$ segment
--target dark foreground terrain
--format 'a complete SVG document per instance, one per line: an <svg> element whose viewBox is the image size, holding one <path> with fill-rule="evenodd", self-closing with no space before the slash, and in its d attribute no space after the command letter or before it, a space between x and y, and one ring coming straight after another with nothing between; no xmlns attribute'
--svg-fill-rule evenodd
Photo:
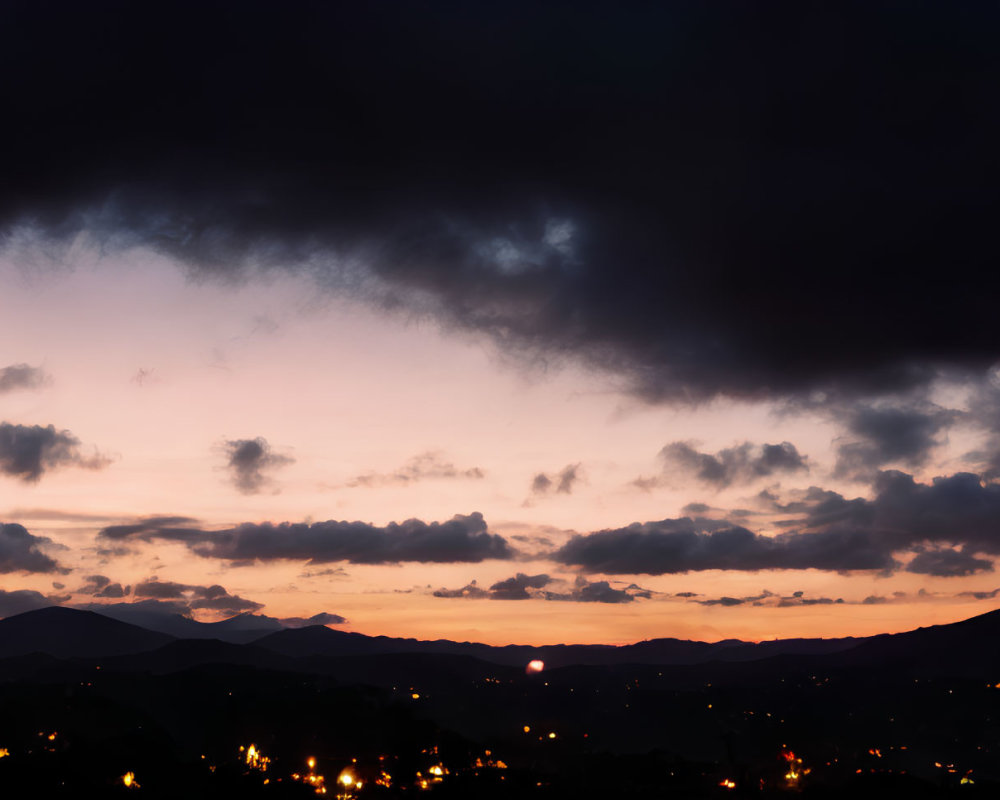
<svg viewBox="0 0 1000 800"><path fill-rule="evenodd" d="M996 797L1000 792L1000 611L950 625L866 639L707 644L664 639L621 648L511 648L366 637L317 627L247 634L252 618L240 621L239 643L212 638L185 639L88 612L52 607L0 621L0 786L5 797L309 797L317 793L350 798L566 798L881 797ZM543 672L527 673L523 666L533 657L549 662Z"/></svg>

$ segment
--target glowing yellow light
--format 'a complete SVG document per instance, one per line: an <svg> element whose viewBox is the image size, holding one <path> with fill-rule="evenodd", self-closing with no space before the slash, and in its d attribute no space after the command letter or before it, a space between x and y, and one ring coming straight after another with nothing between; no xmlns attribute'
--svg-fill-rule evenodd
<svg viewBox="0 0 1000 800"><path fill-rule="evenodd" d="M530 733L531 728L527 725L526 724L523 728L524 733Z"/></svg>
<svg viewBox="0 0 1000 800"><path fill-rule="evenodd" d="M314 769L315 767L315 758L310 756L307 760L307 764L310 770Z"/></svg>
<svg viewBox="0 0 1000 800"><path fill-rule="evenodd" d="M50 734L47 737L49 741L53 741L57 738L57 734L58 733L54 732Z"/></svg>
<svg viewBox="0 0 1000 800"><path fill-rule="evenodd" d="M718 784L727 789L733 789L736 787L736 783L730 779L725 779Z"/></svg>
<svg viewBox="0 0 1000 800"><path fill-rule="evenodd" d="M416 700L420 699L420 694L415 692L411 694L412 700Z"/></svg>
<svg viewBox="0 0 1000 800"><path fill-rule="evenodd" d="M2 758L6 757L10 755L9 750L6 748L0 748L0 758Z"/></svg>
<svg viewBox="0 0 1000 800"><path fill-rule="evenodd" d="M539 673L543 671L545 666L544 661L537 659L529 661L526 667L526 671L529 673Z"/></svg>
<svg viewBox="0 0 1000 800"><path fill-rule="evenodd" d="M247 748L240 747L240 751L245 752L244 761L250 769L255 769L262 772L266 772L270 763L270 759L262 754L252 742Z"/></svg>
<svg viewBox="0 0 1000 800"><path fill-rule="evenodd" d="M135 779L134 773L130 771L124 774L121 778L122 782L126 788L139 788L140 785Z"/></svg>
<svg viewBox="0 0 1000 800"><path fill-rule="evenodd" d="M349 787L355 784L355 780L354 776L350 771L345 769L346 770L342 771L338 777L338 782L339 782L346 787Z"/></svg>
<svg viewBox="0 0 1000 800"><path fill-rule="evenodd" d="M551 739L555 739L557 736L558 735L554 732L550 732L548 735L548 738Z"/></svg>

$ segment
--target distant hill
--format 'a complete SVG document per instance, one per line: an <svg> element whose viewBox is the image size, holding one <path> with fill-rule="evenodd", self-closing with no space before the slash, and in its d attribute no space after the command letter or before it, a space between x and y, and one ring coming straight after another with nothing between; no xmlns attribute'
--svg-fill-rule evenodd
<svg viewBox="0 0 1000 800"><path fill-rule="evenodd" d="M542 659L549 668L573 665L612 665L617 664L690 665L715 661L752 661L779 655L821 655L849 650L865 640L853 638L833 639L794 639L752 643L735 640L713 643L663 638L622 646L596 645L554 645L538 646L512 645L498 647L482 644L441 640L427 641L379 636L373 637L330 629L324 626L309 626L304 628L281 630L256 640L258 646L292 657L319 656L334 657L407 653L463 655L503 665L524 667L532 659Z"/></svg>
<svg viewBox="0 0 1000 800"><path fill-rule="evenodd" d="M301 669L293 660L279 654L250 645L235 644L217 640L196 639L174 640L154 650L105 659L105 667L112 670L146 672L152 674L166 674L196 667L218 664L230 666L247 666L261 669L295 671Z"/></svg>
<svg viewBox="0 0 1000 800"><path fill-rule="evenodd" d="M152 650L175 640L172 636L126 623L92 612L55 606L27 612L0 620L0 658L42 653L59 658L99 657L131 654Z"/></svg>
<svg viewBox="0 0 1000 800"><path fill-rule="evenodd" d="M245 613L220 622L204 623L171 611L166 611L156 601L131 603L91 604L87 610L124 622L184 639L216 639L236 644L248 643L269 633L282 630L286 627L278 620L268 616Z"/></svg>

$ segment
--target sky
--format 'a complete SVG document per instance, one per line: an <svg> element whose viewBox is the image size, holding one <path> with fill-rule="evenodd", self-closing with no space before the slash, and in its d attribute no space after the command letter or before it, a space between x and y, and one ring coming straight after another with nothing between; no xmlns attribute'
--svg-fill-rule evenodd
<svg viewBox="0 0 1000 800"><path fill-rule="evenodd" d="M1000 607L1000 326L996 325L998 129L994 7L929 3L527 3L97 2L5 3L0 18L4 118L0 156L0 617L54 603L86 608L125 602L211 621L247 611L371 634L506 643L623 643L664 636L707 640L866 635L958 620Z"/></svg>

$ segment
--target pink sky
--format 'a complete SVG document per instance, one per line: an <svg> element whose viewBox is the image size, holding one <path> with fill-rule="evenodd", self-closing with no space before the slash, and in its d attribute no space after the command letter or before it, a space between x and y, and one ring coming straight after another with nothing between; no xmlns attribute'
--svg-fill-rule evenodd
<svg viewBox="0 0 1000 800"><path fill-rule="evenodd" d="M276 275L232 284L192 281L170 260L139 249L100 259L83 244L41 266L10 246L0 262L0 311L8 333L0 343L0 367L25 363L45 372L44 384L0 393L0 422L71 431L86 458L100 453L109 462L99 470L56 464L35 482L0 474L0 519L52 540L41 548L69 572L61 575L14 570L2 576L4 590L30 589L74 603L93 600L82 588L95 573L128 587L153 579L200 586L219 584L273 616L308 616L325 610L348 618L345 628L371 634L505 642L626 642L662 636L704 639L863 635L964 618L997 607L997 599L974 600L963 592L995 590L996 578L989 570L965 577L874 571L713 569L661 575L584 573L621 591L633 583L648 595L617 603L546 600L540 592L525 600L443 598L432 592L475 584L484 589L517 573L550 575L549 592L570 593L579 569L548 557L572 535L685 516L685 504L703 502L719 520L736 508L756 512L740 522L758 534L775 535L782 515L761 505L762 489L787 500L815 485L851 498L873 496L871 485L832 474L844 427L821 408L784 414L775 403L724 401L688 406L647 404L630 396L610 373L582 368L570 358L529 362L504 354L483 339L440 327L432 318L388 312L341 294L320 292L308 279ZM517 559L464 563L308 564L302 559L239 564L198 556L178 541L135 542L126 554L99 554L101 528L155 515L184 516L208 531L245 523L357 520L379 526L414 518L439 521L480 511L490 529L522 551ZM713 487L683 469L665 470L658 452L669 442L692 442L699 452L714 453L745 443L793 442L809 468ZM954 426L926 463L906 469L920 481L961 471L981 435L973 428ZM241 491L229 466L226 441L265 439L275 459L252 492ZM962 409L966 388L942 382L935 390L938 403ZM799 599L842 599L844 603L780 606L799 591ZM576 466L568 492L556 490L561 471ZM531 489L539 473L553 482L546 492ZM633 485L636 478L658 478L647 491ZM725 597L741 601L730 605L701 605Z"/></svg>

